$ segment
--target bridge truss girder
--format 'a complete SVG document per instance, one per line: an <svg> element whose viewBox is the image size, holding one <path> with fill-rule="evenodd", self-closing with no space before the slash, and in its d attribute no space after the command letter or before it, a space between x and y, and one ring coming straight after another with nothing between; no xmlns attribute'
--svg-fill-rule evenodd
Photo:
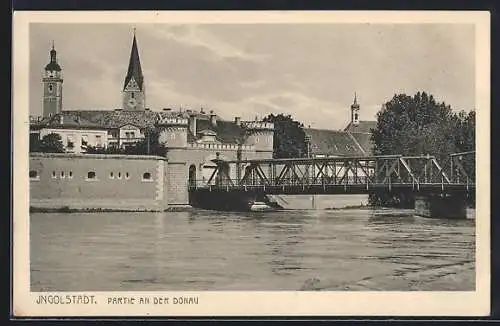
<svg viewBox="0 0 500 326"><path fill-rule="evenodd" d="M196 183L196 188L211 186L229 186L233 187L248 186L258 186L277 187L287 185L373 185L408 184L419 186L425 184L443 184L461 183L460 178L472 181L462 165L456 162L458 156L450 156L451 178L446 172L446 167L441 165L434 156L411 156L392 155L388 156L318 158L246 160L240 161L232 161L214 160L216 167L208 181L204 184ZM236 176L229 172L236 169Z"/></svg>

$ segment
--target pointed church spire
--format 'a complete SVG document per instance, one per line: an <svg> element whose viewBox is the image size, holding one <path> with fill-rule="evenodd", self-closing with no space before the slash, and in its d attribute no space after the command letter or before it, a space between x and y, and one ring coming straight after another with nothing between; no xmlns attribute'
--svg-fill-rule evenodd
<svg viewBox="0 0 500 326"><path fill-rule="evenodd" d="M136 31L134 26L133 36L133 40L130 57L128 69L126 77L124 83L124 89L128 84L133 77L138 86L140 90L143 90L143 83L144 77L142 73L138 49L136 37Z"/></svg>
<svg viewBox="0 0 500 326"><path fill-rule="evenodd" d="M352 109L357 108L359 108L359 104L357 102L357 93L355 92L354 96L354 100L352 105L351 106Z"/></svg>

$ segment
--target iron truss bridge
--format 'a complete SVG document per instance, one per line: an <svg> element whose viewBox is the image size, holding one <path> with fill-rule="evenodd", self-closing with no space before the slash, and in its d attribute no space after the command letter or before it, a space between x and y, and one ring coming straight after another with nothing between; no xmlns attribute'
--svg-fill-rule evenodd
<svg viewBox="0 0 500 326"><path fill-rule="evenodd" d="M213 172L208 180L189 179L189 192L249 192L263 194L366 194L379 191L390 192L410 192L451 194L456 193L469 194L475 192L475 151L451 154L444 165L437 161L436 157L428 155L420 156L387 155L383 156L357 157L313 158L235 160L231 161L217 159L213 160L215 164Z"/></svg>

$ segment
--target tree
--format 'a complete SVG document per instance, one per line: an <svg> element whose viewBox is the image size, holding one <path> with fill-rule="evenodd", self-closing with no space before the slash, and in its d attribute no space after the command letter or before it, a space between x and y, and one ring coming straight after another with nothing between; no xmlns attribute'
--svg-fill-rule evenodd
<svg viewBox="0 0 500 326"><path fill-rule="evenodd" d="M35 152L56 153L65 153L63 142L62 144L62 139L60 135L55 133L50 134L46 135L40 140L34 137L30 138L30 152Z"/></svg>
<svg viewBox="0 0 500 326"><path fill-rule="evenodd" d="M456 131L455 136L455 141L457 152L466 152L475 151L475 111L471 111L467 114L464 110L454 116L454 122ZM466 172L472 180L475 180L475 155L465 155L460 158L460 163Z"/></svg>
<svg viewBox="0 0 500 326"><path fill-rule="evenodd" d="M279 115L269 114L263 121L274 123L273 157L276 158L282 158L305 157L307 153L307 150L305 142L305 135L302 124L292 119L291 115L277 114Z"/></svg>
<svg viewBox="0 0 500 326"><path fill-rule="evenodd" d="M451 107L443 102L438 104L433 96L424 92L419 92L412 96L401 94L396 95L377 113L377 126L372 132L372 137L375 155L389 155L393 154L410 155L433 155L444 166L449 163L449 154L469 150L475 150L475 115L474 111L468 114L463 111L459 113L453 113ZM369 197L372 204L397 204L403 206L409 205L412 200L411 196L404 197L400 195L390 198L386 195L374 194ZM418 165L412 167L418 169Z"/></svg>
<svg viewBox="0 0 500 326"><path fill-rule="evenodd" d="M447 160L447 155L457 151L455 138L456 130L452 122L453 116L451 108L444 103L437 103L432 95L419 92L412 97L402 94L396 95L378 112L376 129L372 133L372 139L374 143L374 155L381 155L399 154L406 155L423 155L428 154L436 156L439 162Z"/></svg>
<svg viewBox="0 0 500 326"><path fill-rule="evenodd" d="M40 146L41 146L41 142L39 138L39 134L31 133L30 132L29 145L29 152L39 152L41 151Z"/></svg>
<svg viewBox="0 0 500 326"><path fill-rule="evenodd" d="M125 149L125 152L137 155L150 155L165 156L167 152L166 148L163 144L159 142L160 130L156 129L145 129L145 137L134 145L129 147Z"/></svg>
<svg viewBox="0 0 500 326"><path fill-rule="evenodd" d="M134 155L149 155L166 156L167 150L165 146L159 142L159 138L160 130L156 129L147 129L145 132L145 137L136 143L129 145L124 148L112 147L104 148L88 147L86 153L91 154L111 154Z"/></svg>

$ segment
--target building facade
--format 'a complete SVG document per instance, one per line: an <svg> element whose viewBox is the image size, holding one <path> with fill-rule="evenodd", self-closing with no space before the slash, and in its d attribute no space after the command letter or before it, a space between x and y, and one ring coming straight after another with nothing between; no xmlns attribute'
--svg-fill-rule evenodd
<svg viewBox="0 0 500 326"><path fill-rule="evenodd" d="M54 102L45 100L47 96L44 92L43 116L30 119L30 139L42 139L46 135L53 133L60 135L69 161L82 161L78 154L85 153L88 146L105 148L114 147L124 148L146 138L150 130L159 130L159 142L166 147L168 164L165 164L164 173L168 205L189 205L188 182L202 182L209 179L214 167L213 159L233 159L272 158L274 128L273 124L261 121L242 121L238 116L231 121L224 120L213 111L181 109L177 110L166 108L159 111L153 111L146 107L145 80L141 66L138 43L134 32L130 57L122 91L122 107L112 110L69 110L62 107L62 69L57 63L55 49L50 50L50 62L45 68L46 74L41 81L48 93L49 85L55 90L59 100L56 106L45 104ZM40 192L46 182L48 189L52 189L52 183L59 179L43 178L39 180L30 179L32 183L37 182L32 189L33 197L48 195L44 192ZM42 176L48 173L39 163L41 159L34 154L30 164L38 164L37 173ZM98 181L106 188L111 179L102 178ZM62 161L60 157L49 156L45 161ZM119 195L114 192L107 192L111 199ZM112 161L120 167L123 161ZM100 162L102 157L95 159ZM86 188L90 184L84 183Z"/></svg>
<svg viewBox="0 0 500 326"><path fill-rule="evenodd" d="M124 148L147 138L150 130L158 131L160 143L166 147L167 154L161 170L164 190L161 196L168 206L184 206L190 203L188 185L194 182L204 183L210 179L215 167L214 160L259 159L269 159L273 157L274 127L272 123L260 121L242 121L239 116L231 120L225 120L213 111L182 109L176 110L169 108L153 111L146 106L146 92L145 77L142 72L137 39L134 31L129 63L123 86L121 107L111 110L90 109L86 110L63 109L62 92L62 69L58 62L54 45L50 51L50 61L45 67L42 82L44 90L43 97L43 116L32 119L30 125L30 139L41 139L48 134L55 133L61 136L67 157L35 154L30 158L30 175L41 176L32 178L32 198L53 200L68 187L68 193L63 195L78 197L74 189L79 189L88 195L94 185L100 184L106 193L97 192L101 198L122 198L123 194L119 191L113 191L113 187L147 187L147 183L133 184L130 171L108 171L114 164L117 168L123 165L146 167L150 162L146 156L144 163L138 157L128 163L127 157L82 155L88 147L105 148ZM360 120L360 107L356 93L350 109L350 122L343 131L304 128L309 157L323 158L328 157L367 156L372 155L371 128L375 128L376 122ZM100 170L94 173L102 175L91 183L83 182L73 189L77 174L83 178L86 172L76 168L78 162L98 166ZM71 179L67 170L63 183L61 174L52 168L53 164L74 165ZM236 178L235 171L229 171L230 178ZM116 180L122 180L123 184L118 184ZM140 175L135 167L134 174ZM155 180L159 180L160 176L155 175Z"/></svg>

